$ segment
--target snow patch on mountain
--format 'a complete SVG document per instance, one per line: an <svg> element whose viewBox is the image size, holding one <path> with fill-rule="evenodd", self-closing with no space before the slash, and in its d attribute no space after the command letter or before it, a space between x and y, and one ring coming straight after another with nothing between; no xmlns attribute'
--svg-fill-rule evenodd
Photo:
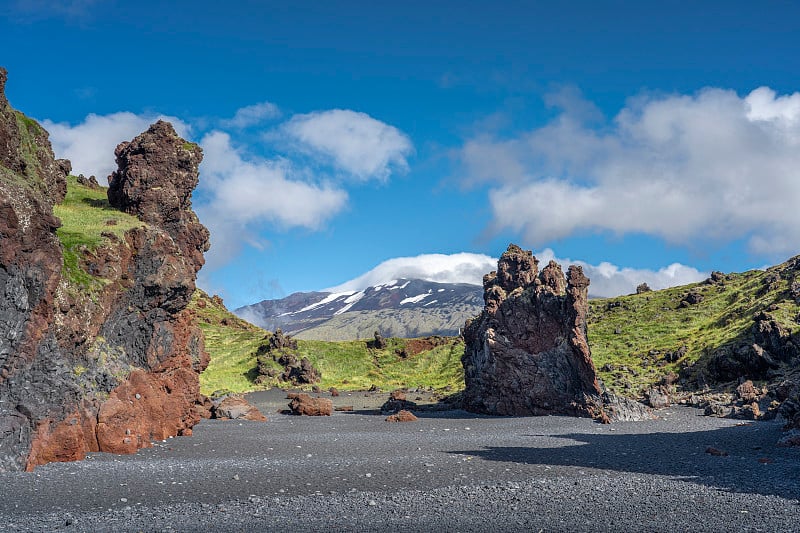
<svg viewBox="0 0 800 533"><path fill-rule="evenodd" d="M413 297L409 297L404 299L400 302L400 305L404 305L410 303L417 303L421 301L425 298L431 295L430 293L425 293Z"/></svg>
<svg viewBox="0 0 800 533"><path fill-rule="evenodd" d="M465 253L448 254L423 254L418 256L394 258L383 262L371 270L360 276L333 288L325 289L325 292L355 291L388 284L387 280L414 279L440 283L463 283L481 286L483 275L496 268L497 259L483 254Z"/></svg>
<svg viewBox="0 0 800 533"><path fill-rule="evenodd" d="M346 292L332 293L327 296L318 302L305 307L297 311L289 314L303 313L317 308L325 305L345 296L353 295L357 291L348 291Z"/></svg>
<svg viewBox="0 0 800 533"><path fill-rule="evenodd" d="M364 297L365 293L364 291L360 291L348 297L344 301L345 305L334 313L334 315L338 315L344 313L350 309L359 301Z"/></svg>

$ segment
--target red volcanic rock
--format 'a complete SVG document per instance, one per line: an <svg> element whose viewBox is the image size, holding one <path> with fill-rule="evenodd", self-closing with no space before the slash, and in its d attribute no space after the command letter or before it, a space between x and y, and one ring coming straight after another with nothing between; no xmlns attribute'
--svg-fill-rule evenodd
<svg viewBox="0 0 800 533"><path fill-rule="evenodd" d="M262 421L267 421L267 418L255 407L240 396L226 396L214 409L214 418L218 419Z"/></svg>
<svg viewBox="0 0 800 533"><path fill-rule="evenodd" d="M293 415L320 416L331 416L333 409L333 404L331 400L326 398L316 398L304 393L293 393L289 407Z"/></svg>
<svg viewBox="0 0 800 533"><path fill-rule="evenodd" d="M99 245L78 249L78 267L93 281L90 288L75 286L69 277L62 278L63 251L54 230L60 225L51 208L63 199L69 162L54 160L46 133L38 124L11 109L2 92L6 72L0 68L0 295L0 353L4 354L0 374L0 471L31 468L47 462L82 459L88 451L132 452L154 440L191 432L191 427L209 410L199 390L199 374L209 362L193 312L186 308L194 290L196 273L203 263L202 252L208 249L208 234L192 212L189 197L197 181L200 150L176 136L168 124L160 123L116 151L122 167L116 173L125 208L146 223L119 236L105 232Z"/></svg>
<svg viewBox="0 0 800 533"><path fill-rule="evenodd" d="M392 391L390 394L390 398L391 400L400 401L406 401L406 395L405 391L398 389L399 390Z"/></svg>
<svg viewBox="0 0 800 533"><path fill-rule="evenodd" d="M396 413L389 416L384 421L391 422L411 422L419 420L414 414L406 410L401 410Z"/></svg>

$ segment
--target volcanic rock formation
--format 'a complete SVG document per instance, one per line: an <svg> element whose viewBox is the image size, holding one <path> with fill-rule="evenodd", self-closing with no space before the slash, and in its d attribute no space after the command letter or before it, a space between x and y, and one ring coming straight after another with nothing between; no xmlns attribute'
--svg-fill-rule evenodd
<svg viewBox="0 0 800 533"><path fill-rule="evenodd" d="M594 417L604 420L646 417L645 409L619 398L611 398L603 394L598 383L586 336L586 318L589 280L578 266L570 266L566 278L558 264L552 261L539 272L537 258L512 243L498 261L498 270L483 277L485 308L476 319L467 322L464 334L466 345L462 361L465 372L466 387L463 399L465 408L472 411L500 415L536 415L559 414Z"/></svg>
<svg viewBox="0 0 800 533"><path fill-rule="evenodd" d="M66 265L56 230L61 223L53 214L53 205L64 200L68 162L54 160L47 134L37 123L11 108L2 92L7 73L0 68L0 309L0 470L30 469L46 462L82 459L88 451L131 453L155 440L188 432L203 414L198 376L208 363L201 334L187 305L195 287L195 277L203 262L203 252L208 249L208 233L191 210L190 194L197 181L201 152L197 146L180 139L169 124L160 122L129 143L124 143L116 150L119 166L109 193L112 203L139 217L143 224L120 235L105 231L99 244L79 247L77 265ZM81 272L78 281L73 274L76 267Z"/></svg>

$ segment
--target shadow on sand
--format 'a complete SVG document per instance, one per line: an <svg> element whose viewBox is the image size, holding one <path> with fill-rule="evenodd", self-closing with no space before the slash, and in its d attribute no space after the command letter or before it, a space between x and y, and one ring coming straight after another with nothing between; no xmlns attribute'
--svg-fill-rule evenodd
<svg viewBox="0 0 800 533"><path fill-rule="evenodd" d="M490 461L509 462L533 465L561 466L658 475L719 488L730 492L771 495L792 499L800 499L800 449L776 447L776 442L781 433L779 425L774 423L755 423L750 425L734 426L704 431L674 433L606 434L571 433L555 435L524 435L524 439L530 439L529 445L517 447L488 447L483 449L452 451L447 453L479 457ZM710 447L725 451L728 456L716 456L705 452Z"/></svg>

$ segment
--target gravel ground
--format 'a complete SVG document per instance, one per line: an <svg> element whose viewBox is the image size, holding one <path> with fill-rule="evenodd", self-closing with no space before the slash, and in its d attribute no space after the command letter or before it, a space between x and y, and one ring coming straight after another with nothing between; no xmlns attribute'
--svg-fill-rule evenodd
<svg viewBox="0 0 800 533"><path fill-rule="evenodd" d="M797 531L800 527L800 450L774 446L781 433L779 423L743 423L706 417L688 407L661 410L659 420L607 425L565 417L509 418L483 417L457 411L423 414L417 422L392 424L365 410L317 418L274 414L287 401L273 393L249 397L271 418L268 422L202 421L191 437L170 439L132 456L93 454L84 462L44 465L32 473L0 473L0 530L7 531L339 531L707 531ZM710 446L727 452L728 456L713 456L704 452ZM368 398L356 409L373 407ZM337 403L349 403L345 395Z"/></svg>

